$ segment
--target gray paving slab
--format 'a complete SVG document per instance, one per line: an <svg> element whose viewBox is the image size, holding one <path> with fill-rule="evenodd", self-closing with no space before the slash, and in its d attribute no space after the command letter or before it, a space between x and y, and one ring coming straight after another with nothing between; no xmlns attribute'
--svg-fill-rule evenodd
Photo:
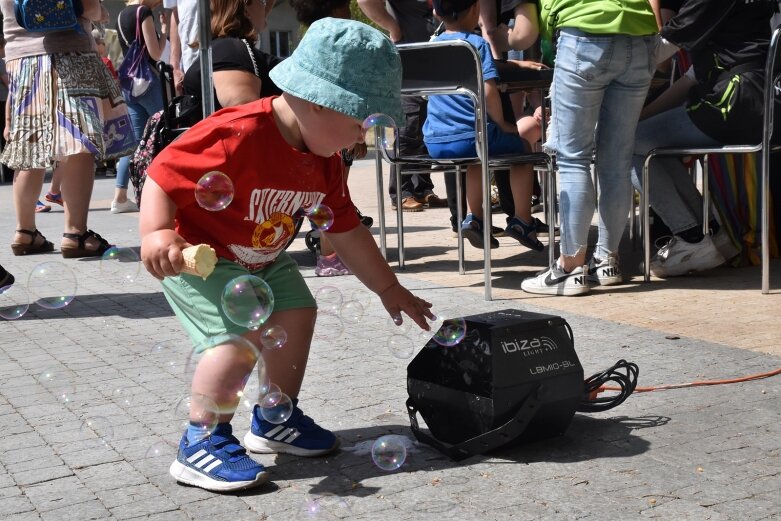
<svg viewBox="0 0 781 521"><path fill-rule="evenodd" d="M734 385L636 394L613 411L591 415L576 414L565 436L503 450L455 463L428 446L413 443L405 408L407 359L393 357L387 339L402 332L417 351L423 343L410 328L395 329L377 300L352 277L324 280L313 276L313 260L299 239L291 249L313 291L330 285L356 307L328 330L319 325L300 399L303 409L342 438L342 451L326 458L307 460L286 455L256 457L269 468L273 482L257 490L224 496L175 484L167 472L181 433L182 418L175 414L175 403L188 392L185 362L189 348L154 279L142 273L134 284L124 285L107 275L96 260L62 260L57 254L19 258L0 247L0 261L23 282L36 264L46 261L62 262L74 272L79 285L74 302L60 311L32 307L22 319L0 323L0 519L290 520L302 519L308 508L320 508L314 519L427 520L524 519L771 519L781 515L781 421L781 378ZM622 357L639 363L643 386L763 372L781 365L778 357L684 336L674 339L658 330L566 310L560 313L573 327L577 352L587 375L603 369ZM468 288L441 285L401 274L403 282L440 309L467 314L512 307L530 311L551 312L527 300L485 301ZM90 226L121 245L138 247L136 215L112 215L105 210L113 180L97 180ZM390 433L408 437L411 446L404 465L396 472L384 472L373 464L367 449L375 438ZM39 227L50 239L59 236L60 212L39 216ZM232 422L239 436L249 427L249 415L242 411ZM56 370L62 377L55 385L41 383L43 370ZM10 208L10 186L0 186L0 208ZM11 211L0 213L0 231L13 229ZM96 428L85 428L85 420L99 418Z"/></svg>

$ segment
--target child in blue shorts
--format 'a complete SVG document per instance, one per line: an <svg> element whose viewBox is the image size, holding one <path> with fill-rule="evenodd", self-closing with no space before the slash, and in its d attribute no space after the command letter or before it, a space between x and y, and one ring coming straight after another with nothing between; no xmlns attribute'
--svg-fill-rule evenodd
<svg viewBox="0 0 781 521"><path fill-rule="evenodd" d="M240 348L246 339L259 347L261 332L235 324L226 314L219 301L226 284L238 275L252 274L264 280L274 293L274 308L263 329L280 325L288 334L284 348L262 351L268 378L293 400L295 407L291 417L279 425L264 420L256 404L243 446L260 453L284 452L304 456L328 454L339 446L336 436L303 414L297 405L316 317L316 304L293 260L284 252L297 213L323 203L334 212L333 224L326 234L342 260L367 287L376 293L398 325L403 312L427 331L431 305L403 288L380 253L369 231L359 221L344 179L342 159L336 152L364 140L363 120L373 113L385 113L400 122L400 58L392 43L383 34L359 22L329 18L313 23L292 56L273 69L270 76L284 94L221 110L193 127L169 146L151 163L140 217L141 257L148 271L162 281L164 294L196 346L213 346L215 337L223 340L221 356L203 356L195 370L191 388L190 426L181 441L178 454L169 471L177 481L215 491L233 491L258 485L268 479L264 467L251 459L233 434L230 423L238 401L236 390L256 363ZM195 187L202 175L216 170L230 177L234 187L233 201L222 211L209 211L196 204ZM182 250L191 244L207 243L216 250L219 260L213 273L206 279L183 273ZM216 427L203 428L204 405L195 396L218 405Z"/></svg>
<svg viewBox="0 0 781 521"><path fill-rule="evenodd" d="M496 82L498 74L488 42L472 32L478 25L479 12L477 0L434 0L434 11L444 21L445 31L433 41L456 40L465 40L476 48L481 58L485 88L486 108L488 113L487 136L489 154L496 155L529 152L531 146L519 136L518 128L539 128L533 117L528 116L530 126L519 121L518 126L504 121L501 102ZM475 113L472 101L465 95L440 95L429 97L427 118L423 127L424 141L431 156L436 159L476 157L475 140ZM533 170L531 165L512 165L510 169L510 183L514 204L514 215L509 218L505 234L517 240L526 247L539 251L545 248L536 236L537 222L531 217L531 202L533 190ZM483 221L481 164L474 164L467 167L466 184L466 197L470 212L462 224L463 235L474 247L483 248ZM491 247L498 247L498 242L492 237ZM534 141L540 136L538 130L535 138L524 136Z"/></svg>

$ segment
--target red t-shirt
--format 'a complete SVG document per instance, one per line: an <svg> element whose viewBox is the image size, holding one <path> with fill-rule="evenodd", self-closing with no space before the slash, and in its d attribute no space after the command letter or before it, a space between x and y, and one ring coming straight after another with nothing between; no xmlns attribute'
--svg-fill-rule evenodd
<svg viewBox="0 0 781 521"><path fill-rule="evenodd" d="M323 203L333 211L334 221L328 232L347 232L359 224L355 208L350 198L341 158L337 155L326 158L296 150L285 141L277 128L272 112L272 98L264 98L251 103L224 109L198 123L169 145L155 158L147 172L177 205L175 220L176 231L191 244L206 243L213 247L219 256L236 262L253 271L273 263L294 232L294 214ZM230 177L234 186L234 197L229 206L221 211L210 211L200 207L195 198L196 184L204 174L217 170Z"/></svg>

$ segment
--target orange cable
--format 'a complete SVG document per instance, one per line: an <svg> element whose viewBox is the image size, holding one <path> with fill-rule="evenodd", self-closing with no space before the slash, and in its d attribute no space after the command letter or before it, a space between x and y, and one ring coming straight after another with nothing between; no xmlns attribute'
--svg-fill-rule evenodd
<svg viewBox="0 0 781 521"><path fill-rule="evenodd" d="M636 387L633 392L649 392L661 390L665 390L701 386L706 386L744 382L749 381L763 379L781 374L781 368L770 372L756 374L738 378L717 380L708 380L677 384L668 384L649 387ZM601 386L597 392L610 391L622 391L623 389L619 387L615 387Z"/></svg>

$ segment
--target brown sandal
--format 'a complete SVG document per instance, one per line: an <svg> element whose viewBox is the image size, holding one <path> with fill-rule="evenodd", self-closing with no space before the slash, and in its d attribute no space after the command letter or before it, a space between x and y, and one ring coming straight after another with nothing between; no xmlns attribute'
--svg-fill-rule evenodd
<svg viewBox="0 0 781 521"><path fill-rule="evenodd" d="M22 234L30 235L32 238L30 243L12 243L11 246L14 255L18 256L52 252L54 249L54 245L43 236L38 229L33 231L22 229L17 229L16 232ZM42 243L36 245L36 240L39 236L43 241Z"/></svg>
<svg viewBox="0 0 781 521"><path fill-rule="evenodd" d="M98 234L91 230L88 230L82 234L70 233L63 233L63 237L78 241L78 247L70 246L62 246L61 250L63 258L99 257L113 246L109 243ZM88 249L85 242L90 238L96 239L99 243L97 249Z"/></svg>

